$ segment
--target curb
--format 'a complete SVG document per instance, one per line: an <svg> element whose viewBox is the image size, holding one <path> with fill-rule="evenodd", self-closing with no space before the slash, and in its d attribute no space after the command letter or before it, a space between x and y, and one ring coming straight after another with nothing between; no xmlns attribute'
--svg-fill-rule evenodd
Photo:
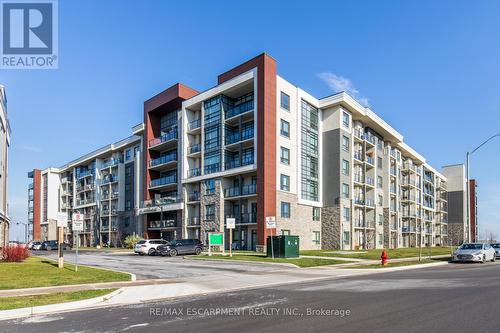
<svg viewBox="0 0 500 333"><path fill-rule="evenodd" d="M194 257L183 256L183 259L189 260L200 261L208 261L208 262L212 261L221 262L236 263L240 262L241 263L248 263L265 265L269 264L270 265L282 266L294 268L303 268L299 266L294 264L288 263L281 263L265 262L246 260L233 260L213 258L203 259L198 258ZM306 268L312 268L310 267L303 267Z"/></svg>
<svg viewBox="0 0 500 333"><path fill-rule="evenodd" d="M79 301L69 302L54 304L30 307L8 310L0 311L0 320L14 319L32 316L34 315L49 314L57 312L62 312L81 309L80 308L98 304L106 301L119 294L123 292L123 288L119 288L119 289L103 296L88 299Z"/></svg>

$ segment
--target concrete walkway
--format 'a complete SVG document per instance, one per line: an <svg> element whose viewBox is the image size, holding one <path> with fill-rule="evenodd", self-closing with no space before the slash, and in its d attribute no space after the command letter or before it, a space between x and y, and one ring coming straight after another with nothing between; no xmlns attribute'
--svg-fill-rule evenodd
<svg viewBox="0 0 500 333"><path fill-rule="evenodd" d="M445 262L399 267L393 267L382 269L339 269L339 265L331 266L321 266L309 268L280 270L260 272L247 272L235 274L227 274L222 271L220 275L205 276L201 278L195 276L177 280L152 280L96 284L90 285L91 289L120 287L120 289L107 296L82 301L11 310L0 311L0 320L24 317L36 314L43 314L67 311L71 311L101 307L118 306L139 303L156 301L165 299L204 294L216 293L248 289L326 279L335 279L368 274L380 274L385 272L420 268L448 264ZM88 286L78 285L80 286L67 286L63 288L75 288L66 291L79 290ZM47 288L31 288L40 291L47 291ZM59 291L64 291L62 287L55 287Z"/></svg>

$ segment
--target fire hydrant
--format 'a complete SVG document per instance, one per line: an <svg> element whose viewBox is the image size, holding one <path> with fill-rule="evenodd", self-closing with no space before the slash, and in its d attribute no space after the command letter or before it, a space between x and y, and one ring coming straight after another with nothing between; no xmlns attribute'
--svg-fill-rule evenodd
<svg viewBox="0 0 500 333"><path fill-rule="evenodd" d="M386 264L387 266L388 256L387 251L385 250L383 250L381 256L381 264L385 266Z"/></svg>

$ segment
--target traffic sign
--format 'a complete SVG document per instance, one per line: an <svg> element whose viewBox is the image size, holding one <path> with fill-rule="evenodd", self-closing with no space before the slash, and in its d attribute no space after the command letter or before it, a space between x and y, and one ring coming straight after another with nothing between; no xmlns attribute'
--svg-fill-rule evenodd
<svg viewBox="0 0 500 333"><path fill-rule="evenodd" d="M72 223L72 230L75 232L83 232L83 221L78 221L74 220Z"/></svg>
<svg viewBox="0 0 500 333"><path fill-rule="evenodd" d="M275 229L276 227L276 220L275 216L270 216L266 217L266 228L269 229Z"/></svg>
<svg viewBox="0 0 500 333"><path fill-rule="evenodd" d="M234 229L235 227L235 218L226 218L226 225L227 229Z"/></svg>
<svg viewBox="0 0 500 333"><path fill-rule="evenodd" d="M65 212L58 212L57 215L57 227L61 227L66 228L68 224L68 214Z"/></svg>
<svg viewBox="0 0 500 333"><path fill-rule="evenodd" d="M74 213L72 217L73 222L83 222L83 214L79 213Z"/></svg>

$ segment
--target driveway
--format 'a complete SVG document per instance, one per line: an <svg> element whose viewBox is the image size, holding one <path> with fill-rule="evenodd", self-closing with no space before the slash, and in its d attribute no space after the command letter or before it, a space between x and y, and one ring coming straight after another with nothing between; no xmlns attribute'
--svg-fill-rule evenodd
<svg viewBox="0 0 500 333"><path fill-rule="evenodd" d="M118 252L80 251L78 258L78 263L82 265L86 265L128 272L136 274L138 280L141 279L178 278L195 276L220 275L236 275L248 272L264 272L290 270L294 270L297 268L292 267L272 265L272 264L240 262L225 262L194 260L188 260L181 257L141 256L132 253ZM57 260L57 251L34 251L35 255ZM75 251L65 251L64 256L65 262L75 263Z"/></svg>

